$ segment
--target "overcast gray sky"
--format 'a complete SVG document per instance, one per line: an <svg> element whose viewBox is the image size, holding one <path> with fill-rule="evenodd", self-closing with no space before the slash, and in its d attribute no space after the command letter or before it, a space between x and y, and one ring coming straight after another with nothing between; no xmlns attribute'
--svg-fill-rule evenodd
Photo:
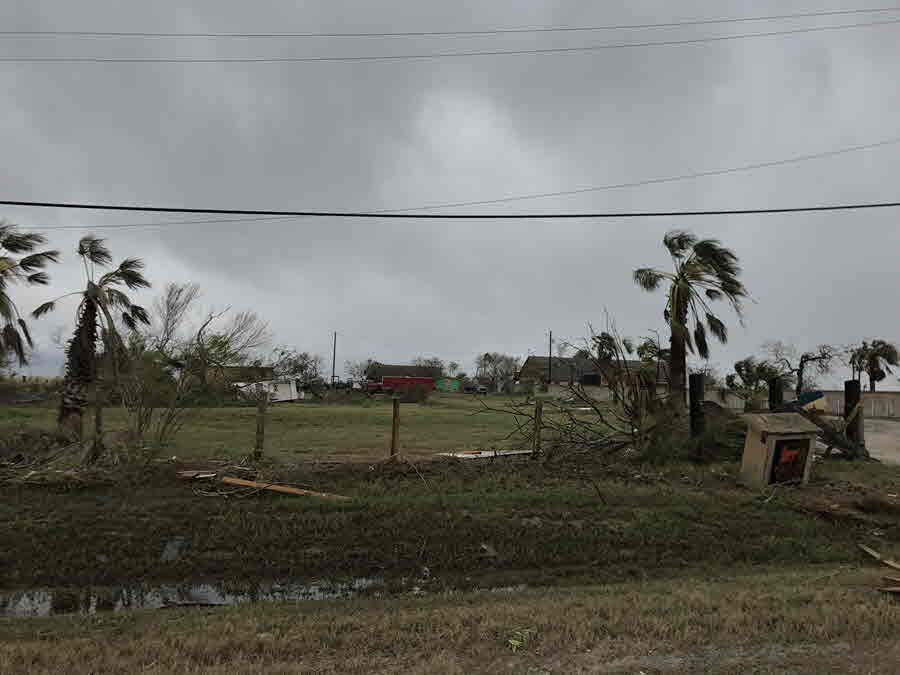
<svg viewBox="0 0 900 675"><path fill-rule="evenodd" d="M900 138L900 24L891 25L697 44L570 53L400 61L266 64L0 63L0 199L107 202L226 208L379 210L549 192L713 170ZM751 295L743 329L721 308L732 330L728 346L714 346L711 360L723 370L770 338L791 341L803 348L875 337L900 340L900 318L895 308L898 210L822 214L544 222L298 220L194 225L104 231L116 257L140 255L156 288L168 281L197 281L208 306L254 309L270 321L278 342L330 355L332 329L338 331L338 363L362 357L400 363L420 354L456 360L468 368L478 352L544 353L547 330L575 340L608 309L625 335L662 329L663 294L644 294L630 280L634 267L669 265L660 237L675 226L720 239L739 254ZM871 7L851 2L700 1L615 3L568 0L490 2L202 2L116 3L7 0L0 9L2 30L68 30L190 32L384 32L648 23ZM265 40L9 38L0 40L1 56L239 57L398 54L461 50L536 49L620 42L660 41L900 18L900 12L679 28L473 37L283 39ZM900 144L792 165L663 184L471 208L483 212L718 209L898 200ZM18 304L29 310L52 293L81 284L73 249L77 238L98 225L186 220L176 216L5 208L0 215L25 227L74 226L79 229L47 232L66 258L51 270L53 287L15 291ZM47 338L55 326L71 323L72 305L34 324L40 347L31 372L55 373L61 360Z"/></svg>

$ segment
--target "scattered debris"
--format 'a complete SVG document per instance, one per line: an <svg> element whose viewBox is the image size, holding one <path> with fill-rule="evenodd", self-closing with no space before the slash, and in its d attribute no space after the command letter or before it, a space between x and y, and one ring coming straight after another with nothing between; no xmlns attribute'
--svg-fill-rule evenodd
<svg viewBox="0 0 900 675"><path fill-rule="evenodd" d="M187 480L205 480L214 479L218 476L218 472L212 471L186 470L188 471L179 471L177 475L181 478Z"/></svg>
<svg viewBox="0 0 900 675"><path fill-rule="evenodd" d="M473 450L452 452L438 453L438 456L452 457L458 459L467 459L490 458L506 456L525 455L533 454L533 450L527 449L525 450Z"/></svg>
<svg viewBox="0 0 900 675"><path fill-rule="evenodd" d="M339 500L348 500L349 497L302 489L276 483L266 483L225 476L220 479L222 483L235 486L255 488L259 490L267 490L300 496L308 496L326 499Z"/></svg>
<svg viewBox="0 0 900 675"><path fill-rule="evenodd" d="M885 558L879 553L873 549L863 544L858 544L859 548L883 564L896 570L900 570L900 564L890 559Z"/></svg>
<svg viewBox="0 0 900 675"><path fill-rule="evenodd" d="M859 548L872 557L881 563L895 570L900 570L900 563L885 557L873 549L863 544L858 544ZM879 591L896 595L900 594L900 578L890 576L886 576L883 581L894 585L880 587Z"/></svg>

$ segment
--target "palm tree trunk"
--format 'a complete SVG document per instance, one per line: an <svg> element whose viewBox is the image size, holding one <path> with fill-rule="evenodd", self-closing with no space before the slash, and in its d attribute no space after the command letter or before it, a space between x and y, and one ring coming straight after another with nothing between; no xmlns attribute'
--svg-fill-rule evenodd
<svg viewBox="0 0 900 675"><path fill-rule="evenodd" d="M670 396L672 400L679 408L683 408L686 404L686 362L687 352L684 338L673 333L670 339L670 359L669 372Z"/></svg>
<svg viewBox="0 0 900 675"><path fill-rule="evenodd" d="M83 435L83 415L88 403L88 390L96 375L97 308L93 302L87 301L82 307L74 335L67 348L67 361L58 419L60 429L75 434L76 438L81 439Z"/></svg>

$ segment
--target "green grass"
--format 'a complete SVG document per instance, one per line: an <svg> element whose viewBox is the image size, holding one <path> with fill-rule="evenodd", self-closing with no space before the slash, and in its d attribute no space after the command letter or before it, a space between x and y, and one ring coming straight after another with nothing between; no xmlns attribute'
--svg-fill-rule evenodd
<svg viewBox="0 0 900 675"><path fill-rule="evenodd" d="M444 396L427 405L402 405L402 461L386 462L391 410L389 404L355 405L297 404L271 408L262 477L351 497L346 503L260 492L246 497L207 496L176 477L174 463L119 468L111 484L63 488L4 485L0 509L0 590L207 581L244 586L270 580L378 576L395 592L426 565L432 572L425 597L364 598L331 604L259 605L220 610L141 612L85 618L58 617L38 620L0 620L0 672L331 672L595 672L602 659L659 657L659 652L705 649L709 642L727 643L729 649L768 649L767 645L814 645L815 658L833 658L832 642L898 639L898 607L873 589L879 573L859 573L861 540L895 557L900 550L900 467L838 461L817 463L810 486L760 494L736 486L737 462L643 464L635 460L563 459L432 460L435 451L497 445L513 423L507 414L483 413L472 398ZM250 408L194 409L182 434L166 454L193 461L242 459L252 447L256 413ZM54 409L0 407L0 433L5 437L26 428L53 429ZM523 583L543 587L517 595L445 592ZM823 661L811 670L847 672L868 662L855 652L840 663ZM167 540L186 536L190 544L175 562L159 560ZM698 665L683 672L720 672L717 657ZM631 660L622 672L660 672ZM124 426L121 411L111 410L108 427ZM508 640L522 642L514 654Z"/></svg>
<svg viewBox="0 0 900 675"><path fill-rule="evenodd" d="M546 584L581 578L617 580L650 574L735 564L847 562L856 558L855 542L879 527L888 541L900 540L896 515L859 513L859 519L827 520L805 510L799 500L826 491L831 478L822 474L808 491L787 491L771 500L733 485L736 464L670 468L664 476L636 466L616 475L606 475L601 465L549 466L526 460L464 464L448 462L421 463L414 469L405 463L281 468L278 479L353 498L348 502L333 502L265 493L246 498L221 498L196 495L191 484L176 480L173 468L147 469L106 487L62 493L46 489L10 489L0 504L0 588L128 583L137 579L162 582L215 578L244 583L276 578L371 575L396 577L417 572L424 565L453 585L468 576L478 583L526 579ZM158 557L171 536L189 536L192 546L176 563L161 564ZM590 482L582 477L585 469L594 474ZM841 500L840 495L827 494L828 502ZM860 494L849 493L850 507ZM485 556L484 544L496 553Z"/></svg>
<svg viewBox="0 0 900 675"><path fill-rule="evenodd" d="M231 608L128 612L124 614L0 621L0 672L7 673L206 673L515 673L670 672L745 673L828 672L855 673L894 672L900 649L900 604L877 592L878 568L800 565L789 568L721 568L709 574L601 585L597 584L506 593L435 593L342 601L246 605ZM511 640L522 644L513 652Z"/></svg>
<svg viewBox="0 0 900 675"><path fill-rule="evenodd" d="M268 411L266 426L266 455L283 462L314 461L377 461L388 456L392 416L390 400L368 404L327 404L310 402L274 404ZM440 452L489 447L502 444L514 426L510 415L485 411L477 398L459 395L435 395L427 405L401 404L400 450L403 454L413 457L425 457ZM235 459L246 456L255 446L256 412L254 407L230 407L226 408L195 408L188 411L184 429L164 452L189 461L212 458ZM0 433L4 438L20 430L24 426L49 430L54 429L56 412L51 407L0 406ZM122 408L111 408L106 413L106 429L111 432L126 429L126 419ZM499 403L505 399L491 399Z"/></svg>

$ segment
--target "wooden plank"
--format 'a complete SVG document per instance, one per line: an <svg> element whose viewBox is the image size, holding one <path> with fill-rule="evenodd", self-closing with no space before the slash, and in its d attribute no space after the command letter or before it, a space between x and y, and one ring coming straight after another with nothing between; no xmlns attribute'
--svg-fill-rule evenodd
<svg viewBox="0 0 900 675"><path fill-rule="evenodd" d="M264 483L226 476L221 479L222 483L230 485L270 490L277 492L299 496L308 496L326 499L339 500L348 500L349 498L345 496L324 493L292 487L275 483Z"/></svg>
<svg viewBox="0 0 900 675"><path fill-rule="evenodd" d="M863 544L858 544L859 548L883 564L893 569L900 570L900 564L884 557L878 552Z"/></svg>

